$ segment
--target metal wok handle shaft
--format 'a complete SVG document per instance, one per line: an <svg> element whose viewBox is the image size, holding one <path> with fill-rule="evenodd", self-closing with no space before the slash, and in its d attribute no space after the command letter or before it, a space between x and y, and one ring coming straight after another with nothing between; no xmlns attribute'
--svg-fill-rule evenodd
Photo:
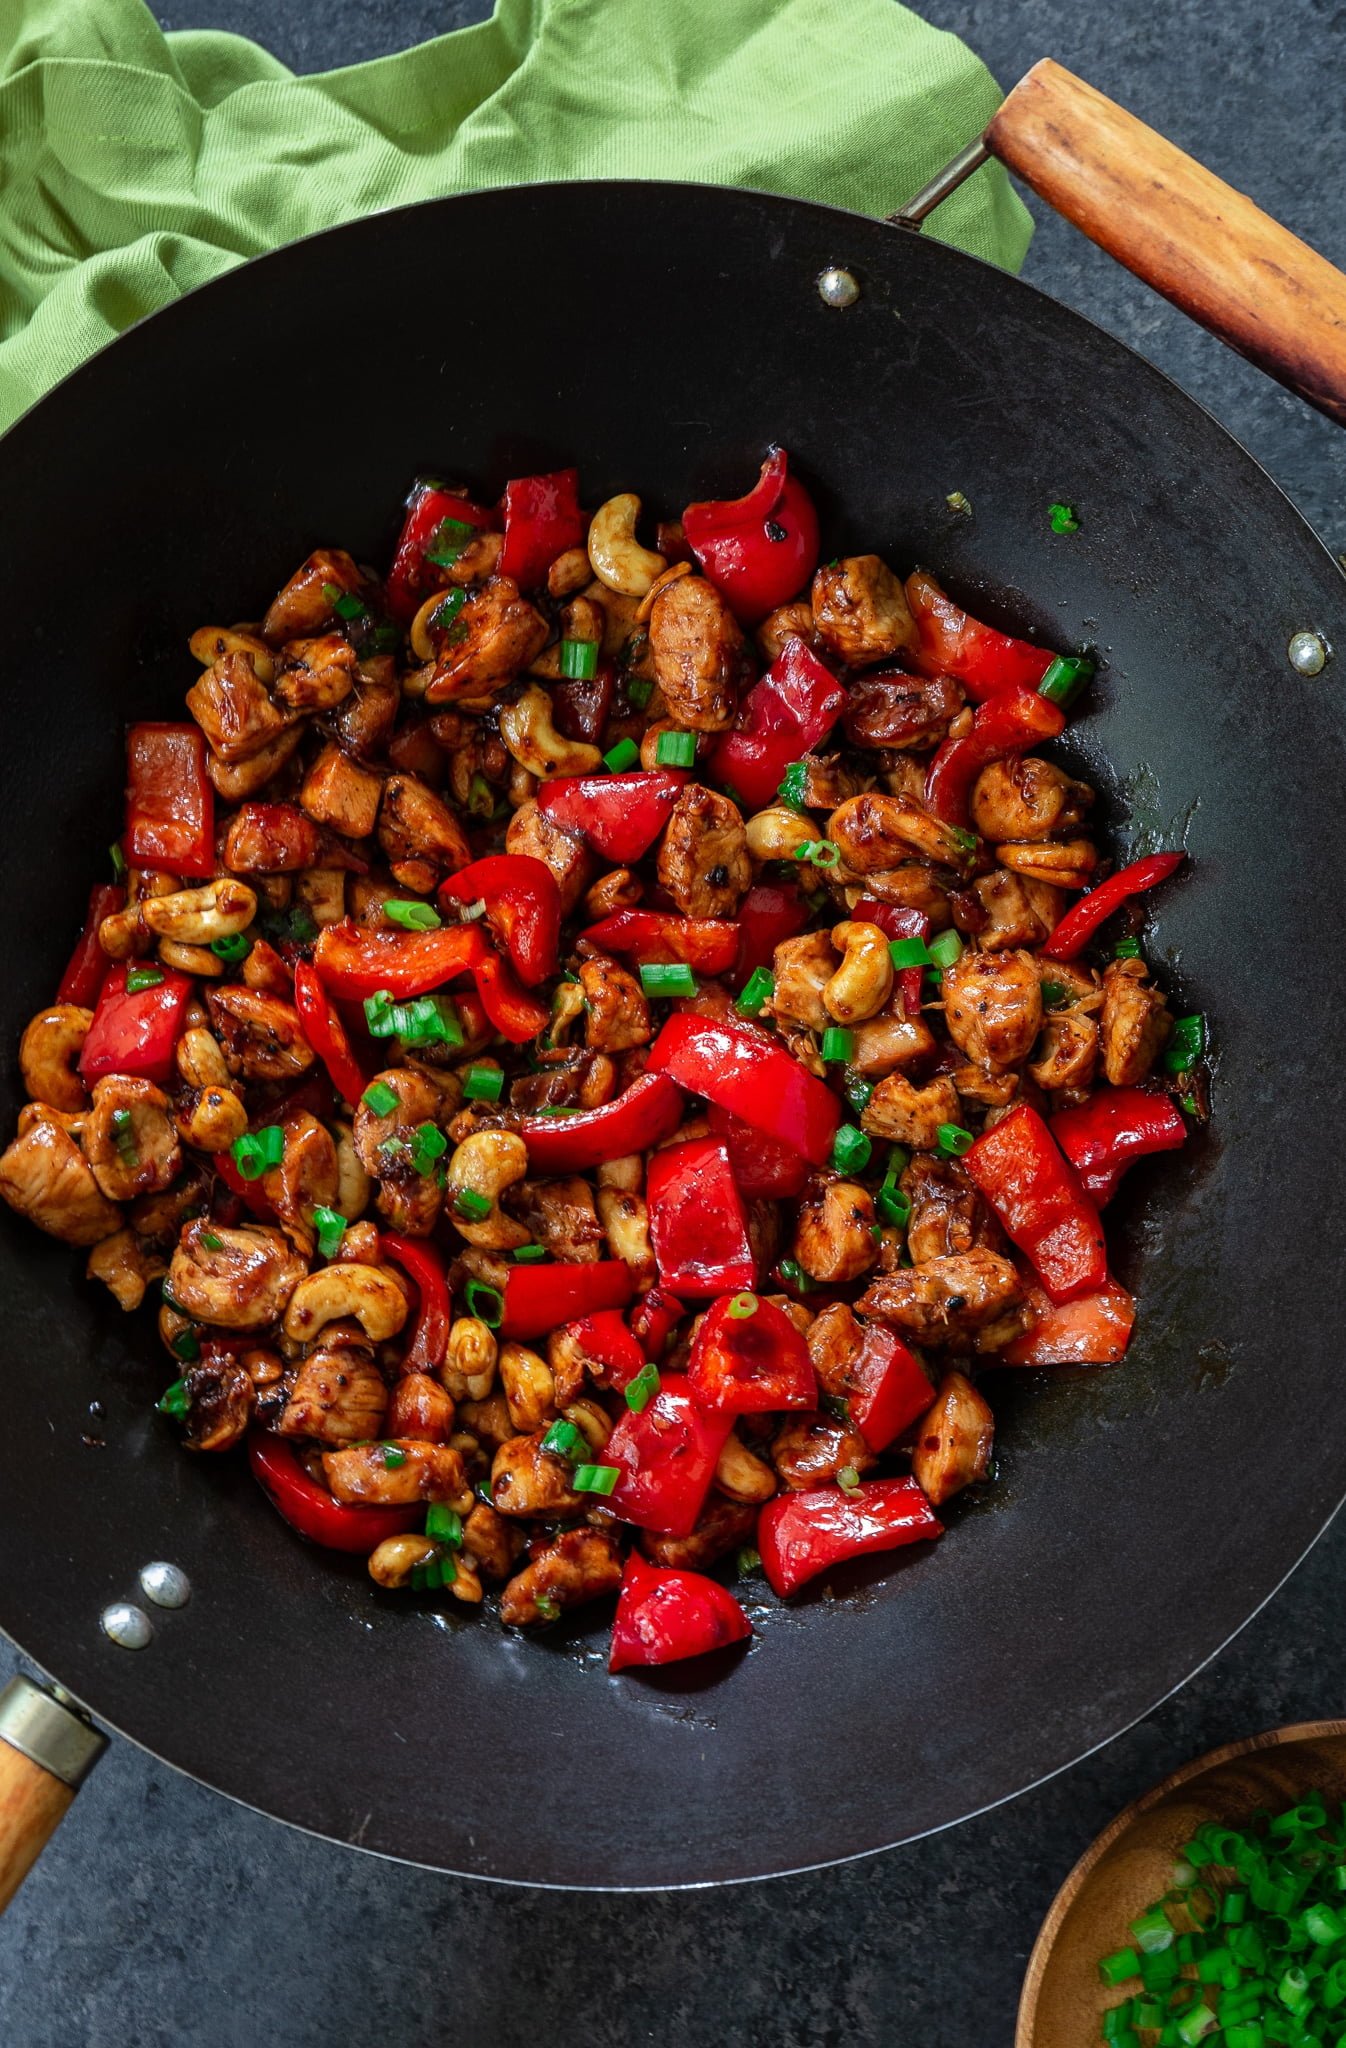
<svg viewBox="0 0 1346 2048"><path fill-rule="evenodd" d="M7 1907L70 1806L78 1788L106 1746L106 1739L74 1706L21 1675L0 1691L0 1913Z"/></svg>

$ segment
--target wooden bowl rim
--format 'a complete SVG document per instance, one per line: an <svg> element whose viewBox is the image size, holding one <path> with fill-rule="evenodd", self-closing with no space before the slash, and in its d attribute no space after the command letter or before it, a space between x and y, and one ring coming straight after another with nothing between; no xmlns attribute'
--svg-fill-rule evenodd
<svg viewBox="0 0 1346 2048"><path fill-rule="evenodd" d="M1060 1887L1044 1919L1029 1958L1017 2014L1014 2048L1033 2048L1032 2036L1043 1979L1064 1919L1100 1860L1136 1820L1176 1790L1208 1771L1258 1751L1281 1746L1346 1736L1346 1719L1329 1719L1313 1722L1292 1724L1224 1745L1189 1762L1126 1806L1084 1851Z"/></svg>

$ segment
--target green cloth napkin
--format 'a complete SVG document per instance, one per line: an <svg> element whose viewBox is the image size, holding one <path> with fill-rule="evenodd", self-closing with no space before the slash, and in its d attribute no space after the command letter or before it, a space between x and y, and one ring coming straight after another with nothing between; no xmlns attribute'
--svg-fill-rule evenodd
<svg viewBox="0 0 1346 2048"><path fill-rule="evenodd" d="M0 0L7 45L0 63L0 429L112 336L188 289L275 245L383 207L465 190L535 180L599 177L673 178L747 186L820 199L875 215L892 210L987 123L1000 98L990 74L962 43L889 0L497 0L493 18L394 56L313 77L297 77L258 46L225 32L161 32L141 0ZM933 232L989 260L1018 268L1032 225L998 165L989 165L941 208Z"/></svg>

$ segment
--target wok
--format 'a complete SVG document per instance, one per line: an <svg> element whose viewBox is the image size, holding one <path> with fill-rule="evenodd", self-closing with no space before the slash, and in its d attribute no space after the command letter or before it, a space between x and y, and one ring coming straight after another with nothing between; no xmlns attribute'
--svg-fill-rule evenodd
<svg viewBox="0 0 1346 2048"><path fill-rule="evenodd" d="M1154 904L1150 949L1169 985L1215 1020L1214 1122L1205 1136L1132 1177L1110 1231L1140 1322L1121 1369L998 1377L999 1483L951 1516L947 1538L784 1608L762 1601L753 1651L736 1663L609 1680L605 1620L581 1617L554 1642L515 1641L493 1622L375 1599L361 1566L305 1547L265 1505L239 1459L184 1458L151 1408L163 1367L148 1315L124 1319L66 1248L0 1218L0 1361L7 1405L0 1447L0 1624L102 1721L226 1794L328 1837L465 1875L584 1887L686 1886L788 1871L872 1851L948 1824L1056 1772L1136 1719L1220 1648L1288 1574L1346 1493L1346 1383L1340 1361L1346 1201L1340 1070L1330 1056L1344 989L1325 910L1346 898L1343 720L1334 673L1298 674L1286 650L1303 631L1346 649L1346 582L1291 504L1209 415L1118 342L1018 281L911 231L783 197L677 185L617 183L491 191L372 216L248 264L139 326L53 391L0 444L7 580L7 743L0 761L0 869L6 877L7 971L0 989L0 1043L9 1046L55 984L85 890L119 827L120 732L131 716L179 716L195 625L260 612L278 580L320 542L386 562L407 480L428 465L482 482L578 460L588 501L635 487L653 512L745 486L768 442L781 441L819 496L827 555L856 544L930 567L978 612L1106 658L1068 751L1104 790L1119 851L1185 842L1191 869ZM1204 263L1202 316L1329 411L1346 407L1346 280L1140 128L1120 155L1106 135L1127 118L1048 65L1011 95L990 142L1045 188L1069 154L1072 210L1142 270L1187 235L1192 262L1157 280L1180 297ZM31 1764L59 1707L30 1697L0 1756L48 1796L27 1843L9 1847L11 1883L66 1794ZM131 1598L153 1617L151 1644L133 1656L99 1627L106 1604ZM148 1607L137 1574L152 1559L179 1565L193 1589L185 1608ZM577 291L577 251L603 250L617 299ZM1129 180L1160 206L1143 242L1116 188ZM860 285L853 305L827 304L815 281L842 265ZM1080 532L1054 536L1045 509L1057 498L1079 507ZM19 1100L5 1059L0 1119L8 1130ZM1202 231L1213 186L1224 225Z"/></svg>

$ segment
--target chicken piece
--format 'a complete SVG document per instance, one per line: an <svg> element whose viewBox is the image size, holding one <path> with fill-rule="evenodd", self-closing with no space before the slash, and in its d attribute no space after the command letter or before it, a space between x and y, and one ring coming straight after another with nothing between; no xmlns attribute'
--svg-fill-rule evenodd
<svg viewBox="0 0 1346 2048"><path fill-rule="evenodd" d="M593 1190L581 1176L571 1176L543 1181L524 1181L508 1191L503 1204L528 1231L531 1241L543 1243L558 1261L586 1263L602 1258L605 1248L604 1232L595 1211Z"/></svg>
<svg viewBox="0 0 1346 2048"><path fill-rule="evenodd" d="M242 652L226 654L200 676L186 694L186 707L204 733L213 754L227 766L241 763L271 747L299 717L299 712L275 704L257 674L252 657Z"/></svg>
<svg viewBox="0 0 1346 2048"><path fill-rule="evenodd" d="M856 1280L875 1263L879 1249L874 1235L875 1213L872 1195L858 1183L815 1175L806 1187L797 1212L793 1249L795 1258L811 1278L834 1285ZM768 1205L774 1220L777 1205Z"/></svg>
<svg viewBox="0 0 1346 2048"><path fill-rule="evenodd" d="M87 1278L103 1280L124 1312L131 1312L140 1306L150 1285L167 1272L167 1262L160 1254L145 1247L130 1228L117 1230L93 1246L86 1267Z"/></svg>
<svg viewBox="0 0 1346 2048"><path fill-rule="evenodd" d="M589 1049L611 1053L647 1044L652 1034L648 1001L635 977L608 957L598 955L581 962L579 972L586 1010L585 1039Z"/></svg>
<svg viewBox="0 0 1346 2048"><path fill-rule="evenodd" d="M1066 841L1054 840L1023 843L1001 843L996 846L995 857L1003 867L1019 875L1026 882L1074 892L1082 891L1089 886L1091 877L1099 862L1099 854L1091 841L1080 837Z"/></svg>
<svg viewBox="0 0 1346 2048"><path fill-rule="evenodd" d="M356 763L333 743L323 749L308 772L299 795L299 803L310 818L351 840L368 837L374 830L383 788L382 777Z"/></svg>
<svg viewBox="0 0 1346 2048"><path fill-rule="evenodd" d="M394 662L390 656L374 656L358 666L353 690L327 717L326 722L333 738L347 753L361 760L381 759L391 738L402 699Z"/></svg>
<svg viewBox="0 0 1346 2048"><path fill-rule="evenodd" d="M849 1064L855 1073L865 1079L878 1079L892 1072L896 1067L925 1058L934 1048L933 1034L921 1017L906 1017L900 987L876 1016L852 1027L853 1051Z"/></svg>
<svg viewBox="0 0 1346 2048"><path fill-rule="evenodd" d="M256 937L242 965L241 974L245 985L259 992L277 996L287 1002L293 994L293 973L275 947L264 938ZM221 1054L220 1079L217 1083L212 1077L211 1085L222 1085L228 1077L228 1070Z"/></svg>
<svg viewBox="0 0 1346 2048"><path fill-rule="evenodd" d="M753 874L742 817L732 800L692 781L682 788L664 831L657 859L657 878L685 916L700 918L732 918Z"/></svg>
<svg viewBox="0 0 1346 2048"><path fill-rule="evenodd" d="M916 1266L935 1258L964 1253L987 1241L988 1219L984 1203L956 1160L918 1154L909 1162L900 1179L899 1188L912 1204L907 1231L907 1247L912 1260Z"/></svg>
<svg viewBox="0 0 1346 2048"><path fill-rule="evenodd" d="M911 797L870 791L847 800L833 813L827 828L829 837L840 849L844 863L852 873L867 876L910 862L912 857L961 870L968 868L969 849L952 828L935 818Z"/></svg>
<svg viewBox="0 0 1346 2048"><path fill-rule="evenodd" d="M1010 756L993 762L980 772L971 795L971 816L978 833L992 842L1042 840L1081 824L1094 800L1092 788L1070 777L1055 764L1033 756Z"/></svg>
<svg viewBox="0 0 1346 2048"><path fill-rule="evenodd" d="M621 1548L613 1536L594 1528L568 1530L536 1551L528 1565L506 1585L501 1595L500 1618L506 1626L521 1626L555 1619L559 1612L615 1592L621 1581L623 1566Z"/></svg>
<svg viewBox="0 0 1346 2048"><path fill-rule="evenodd" d="M798 802L806 810L817 809L831 811L862 790L864 778L839 754L803 754L796 765L800 768Z"/></svg>
<svg viewBox="0 0 1346 2048"><path fill-rule="evenodd" d="M594 1108L612 1099L617 1090L617 1069L609 1054L583 1050L574 1050L542 1055L538 1072L515 1076L510 1084L511 1108L530 1113L546 1107Z"/></svg>
<svg viewBox="0 0 1346 2048"><path fill-rule="evenodd" d="M963 1374L955 1371L944 1376L932 1407L921 1423L912 1457L912 1474L935 1508L966 1486L984 1479L989 1471L994 1440L994 1416L987 1402Z"/></svg>
<svg viewBox="0 0 1346 2048"><path fill-rule="evenodd" d="M649 643L658 684L675 725L697 732L719 732L731 727L737 710L739 688L745 673L746 650L743 635L725 599L709 581L693 573L663 586L648 619Z"/></svg>
<svg viewBox="0 0 1346 2048"><path fill-rule="evenodd" d="M817 645L811 606L805 601L797 600L781 606L769 614L756 629L755 640L765 662L769 665L778 658L790 638L799 638L812 649ZM660 552L667 552L661 544Z"/></svg>
<svg viewBox="0 0 1346 2048"><path fill-rule="evenodd" d="M899 1072L892 1072L878 1082L860 1117L862 1131L918 1150L934 1151L938 1145L939 1125L958 1122L959 1098L950 1078L939 1075L920 1087Z"/></svg>
<svg viewBox="0 0 1346 2048"><path fill-rule="evenodd" d="M902 750L927 747L945 737L950 721L964 705L964 690L952 677L942 676L927 679L895 671L856 678L851 684L843 724L849 744L862 749L887 748Z"/></svg>
<svg viewBox="0 0 1346 2048"><path fill-rule="evenodd" d="M204 1211L209 1201L213 1176L208 1168L189 1158L181 1178L168 1190L136 1198L129 1211L129 1222L137 1238L146 1249L171 1255L183 1224Z"/></svg>
<svg viewBox="0 0 1346 2048"><path fill-rule="evenodd" d="M579 1513L585 1501L568 1487L570 1467L559 1455L542 1450L543 1431L531 1435L513 1436L500 1444L493 1459L490 1486L491 1502L502 1515L551 1518Z"/></svg>
<svg viewBox="0 0 1346 2048"><path fill-rule="evenodd" d="M962 1101L984 1108L1003 1108L1012 1102L1020 1091L1021 1077L1013 1071L1001 1072L985 1069L970 1063L951 1069L949 1076Z"/></svg>
<svg viewBox="0 0 1346 2048"><path fill-rule="evenodd" d="M728 1553L752 1545L759 1509L757 1501L735 1501L712 1491L693 1530L685 1537L674 1537L649 1531L640 1531L640 1549L654 1564L673 1569L703 1571Z"/></svg>
<svg viewBox="0 0 1346 2048"><path fill-rule="evenodd" d="M460 698L493 694L514 678L540 654L550 635L546 618L521 594L515 580L497 574L467 599L438 658L424 697L431 704L448 703Z"/></svg>
<svg viewBox="0 0 1346 2048"><path fill-rule="evenodd" d="M861 1323L847 1303L837 1302L820 1311L806 1333L811 1365L824 1391L834 1403L849 1402L873 1375L871 1352L879 1346L890 1346L890 1334L882 1325Z"/></svg>
<svg viewBox="0 0 1346 2048"><path fill-rule="evenodd" d="M999 868L973 880L972 891L986 918L977 932L978 946L986 950L1041 946L1049 934L1049 928L1037 913L1028 892L1032 885L1007 869Z"/></svg>
<svg viewBox="0 0 1346 2048"><path fill-rule="evenodd" d="M206 773L215 791L227 802L241 802L253 796L278 777L299 747L304 735L304 725L295 722L273 740L242 760L227 762L211 748L207 748Z"/></svg>
<svg viewBox="0 0 1346 2048"><path fill-rule="evenodd" d="M479 1501L463 1523L463 1549L486 1577L497 1580L508 1578L525 1540L523 1531L507 1520L486 1503Z"/></svg>
<svg viewBox="0 0 1346 2048"><path fill-rule="evenodd" d="M860 1311L889 1323L918 1344L945 1345L964 1341L1021 1303L1024 1289L1015 1268L1007 1258L980 1247L963 1253L933 1258L911 1268L885 1273L872 1283L857 1305Z"/></svg>
<svg viewBox="0 0 1346 2048"><path fill-rule="evenodd" d="M337 1146L329 1130L308 1112L291 1112L284 1123L284 1151L279 1165L267 1171L262 1180L262 1192L275 1209L284 1230L300 1255L311 1258L315 1243L313 1208L336 1206L339 1180Z"/></svg>
<svg viewBox="0 0 1346 2048"><path fill-rule="evenodd" d="M472 858L466 835L454 814L436 793L412 775L394 774L385 783L378 823L378 840L389 862L392 876L400 885L426 895L446 876L467 865Z"/></svg>
<svg viewBox="0 0 1346 2048"><path fill-rule="evenodd" d="M509 854L529 855L542 861L555 876L560 891L563 918L571 915L596 872L594 858L581 841L568 835L541 813L535 800L530 799L517 808L506 829L505 849Z"/></svg>
<svg viewBox="0 0 1346 2048"><path fill-rule="evenodd" d="M196 1452L219 1452L230 1449L242 1439L252 1419L256 1403L256 1388L246 1368L224 1347L210 1346L204 1348L200 1360L183 1374L186 1399L183 1447Z"/></svg>
<svg viewBox="0 0 1346 2048"><path fill-rule="evenodd" d="M331 1447L362 1443L382 1435L389 1393L359 1324L344 1321L328 1324L311 1354L300 1365L283 1412L276 1426L279 1435L292 1438L309 1438Z"/></svg>
<svg viewBox="0 0 1346 2048"><path fill-rule="evenodd" d="M231 819L225 835L223 853L224 865L236 874L293 872L311 866L317 858L320 837L312 820L293 804L247 805Z"/></svg>
<svg viewBox="0 0 1346 2048"><path fill-rule="evenodd" d="M308 1069L315 1057L305 1039L293 1004L236 984L209 988L205 993L213 1027L222 1044L230 1073L252 1079L283 1080Z"/></svg>
<svg viewBox="0 0 1346 2048"><path fill-rule="evenodd" d="M816 570L810 596L815 629L823 644L849 666L861 668L918 646L919 637L902 582L876 554L851 556Z"/></svg>
<svg viewBox="0 0 1346 2048"><path fill-rule="evenodd" d="M120 1228L123 1213L102 1191L75 1140L48 1113L32 1117L0 1158L0 1197L45 1232L73 1245L94 1245Z"/></svg>
<svg viewBox="0 0 1346 2048"><path fill-rule="evenodd" d="M1098 1060L1099 1030L1094 1020L1079 1010L1065 1010L1045 1018L1043 1029L1026 1071L1037 1086L1047 1091L1087 1088L1093 1080Z"/></svg>
<svg viewBox="0 0 1346 2048"><path fill-rule="evenodd" d="M840 965L840 957L827 932L812 932L779 941L773 955L774 988L765 1009L781 1021L794 1022L811 1031L824 1031L834 1022L823 1001L822 990Z"/></svg>
<svg viewBox="0 0 1346 2048"><path fill-rule="evenodd" d="M332 633L318 637L292 641L283 648L284 664L274 682L274 694L287 707L300 712L319 712L332 710L352 692L358 668L358 661L354 650L341 634Z"/></svg>
<svg viewBox="0 0 1346 2048"><path fill-rule="evenodd" d="M771 1458L782 1485L788 1490L804 1490L835 1481L839 1472L851 1470L859 1475L874 1468L877 1461L860 1432L849 1423L820 1413L805 1412L790 1416L777 1432L771 1444Z"/></svg>
<svg viewBox="0 0 1346 2048"><path fill-rule="evenodd" d="M399 1440L413 1440L434 1443L447 1441L452 1431L455 1417L454 1401L448 1391L427 1373L413 1371L402 1375L393 1386L384 1426L386 1433Z"/></svg>
<svg viewBox="0 0 1346 2048"><path fill-rule="evenodd" d="M201 1218L185 1225L169 1266L166 1292L191 1319L230 1329L256 1329L279 1320L306 1269L305 1262L294 1252L280 1231L267 1226L251 1225L229 1228Z"/></svg>
<svg viewBox="0 0 1346 2048"><path fill-rule="evenodd" d="M472 1497L461 1452L449 1446L406 1440L391 1442L353 1446L323 1453L322 1464L329 1489L339 1502L393 1505L409 1505L424 1501L467 1507Z"/></svg>
<svg viewBox="0 0 1346 2048"><path fill-rule="evenodd" d="M1041 1029L1043 1013L1037 963L1028 951L975 952L966 950L943 975L943 994L946 1023L952 1041L977 1066L1003 1069L1016 1065L1026 1057Z"/></svg>
<svg viewBox="0 0 1346 2048"><path fill-rule="evenodd" d="M318 633L332 622L334 614L330 590L360 592L363 580L355 563L346 550L321 548L310 555L273 600L262 623L263 637L274 647L303 636Z"/></svg>
<svg viewBox="0 0 1346 2048"><path fill-rule="evenodd" d="M101 1191L112 1201L129 1201L138 1195L159 1192L172 1185L182 1166L182 1151L166 1094L146 1079L113 1074L94 1083L93 1106L83 1129L83 1150Z"/></svg>
<svg viewBox="0 0 1346 2048"><path fill-rule="evenodd" d="M582 913L586 921L597 922L616 911L637 907L644 898L644 882L628 868L611 869L602 876L586 891Z"/></svg>
<svg viewBox="0 0 1346 2048"><path fill-rule="evenodd" d="M935 869L926 864L907 860L894 868L871 871L865 875L862 887L847 889L847 902L858 901L862 895L869 895L884 903L921 912L928 918L933 932L949 927L951 920L948 888Z"/></svg>
<svg viewBox="0 0 1346 2048"><path fill-rule="evenodd" d="M1115 1087L1135 1086L1146 1077L1171 1031L1171 1020L1163 992L1148 985L1149 966L1140 958L1127 958L1110 962L1103 974L1103 997L1100 1021L1103 1066L1106 1082Z"/></svg>

